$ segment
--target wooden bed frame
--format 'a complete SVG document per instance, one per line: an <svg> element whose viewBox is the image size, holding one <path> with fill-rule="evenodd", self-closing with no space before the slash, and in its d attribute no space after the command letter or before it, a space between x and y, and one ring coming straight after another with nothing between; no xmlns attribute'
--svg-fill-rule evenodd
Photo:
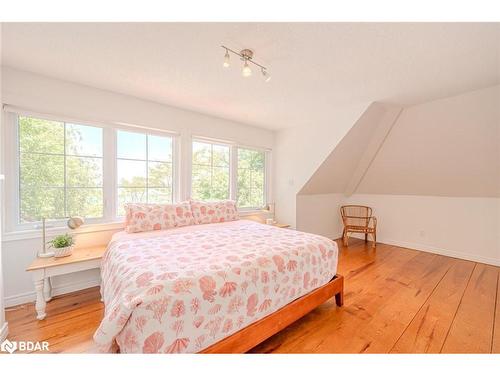
<svg viewBox="0 0 500 375"><path fill-rule="evenodd" d="M198 353L205 354L230 354L245 353L270 337L279 332L334 296L337 306L343 306L344 283L344 279L342 275L337 274L326 284L295 300L271 314L257 321L235 333L206 348ZM117 353L121 352L118 345L114 340L113 347L113 352Z"/></svg>
<svg viewBox="0 0 500 375"><path fill-rule="evenodd" d="M335 295L336 305L340 307L343 305L343 276L337 274L333 279L326 284L303 296L297 299L271 314L261 319L233 334L203 350L199 353L244 353L251 349L288 326L308 313Z"/></svg>

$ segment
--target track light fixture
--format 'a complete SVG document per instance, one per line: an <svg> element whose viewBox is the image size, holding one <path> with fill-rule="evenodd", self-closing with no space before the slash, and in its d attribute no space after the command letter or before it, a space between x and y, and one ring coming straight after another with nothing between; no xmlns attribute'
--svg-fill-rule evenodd
<svg viewBox="0 0 500 375"><path fill-rule="evenodd" d="M262 76L265 82L270 82L271 77L266 67L252 60L254 54L252 50L248 49L244 49L241 51L239 53L227 47L222 45L221 47L226 50L224 57L223 67L227 69L230 65L230 56L229 52L230 52L238 56L243 61L242 76L245 77L249 77L252 75L252 71L250 67L249 63L253 64L260 68Z"/></svg>

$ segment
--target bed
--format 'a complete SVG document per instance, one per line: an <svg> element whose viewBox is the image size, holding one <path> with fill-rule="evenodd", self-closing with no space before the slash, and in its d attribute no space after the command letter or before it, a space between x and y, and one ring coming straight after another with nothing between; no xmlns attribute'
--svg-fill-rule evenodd
<svg viewBox="0 0 500 375"><path fill-rule="evenodd" d="M189 226L172 229L138 233L116 233L103 257L101 290L105 307L104 317L94 336L94 340L99 350L105 352L118 350L122 353L190 353L245 352L301 317L334 295L338 306L342 305L343 279L336 274L338 254L336 243L322 236L275 227L245 220L238 220L230 222Z"/></svg>

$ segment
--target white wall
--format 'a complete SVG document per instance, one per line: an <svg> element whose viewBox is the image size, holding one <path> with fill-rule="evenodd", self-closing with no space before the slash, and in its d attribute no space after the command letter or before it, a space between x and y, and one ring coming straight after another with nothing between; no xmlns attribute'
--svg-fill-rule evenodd
<svg viewBox="0 0 500 375"><path fill-rule="evenodd" d="M312 195L297 195L297 228L323 234L338 233L337 222L326 212L341 204L361 204L373 207L379 220L378 240L382 242L492 264L500 265L500 85L410 107L404 109L366 170L356 191L352 196L339 199L339 194L346 192L342 184L321 184L331 187L327 190L314 184L303 190ZM335 160L322 165L329 170L321 174L335 180ZM360 129L353 129L346 137L350 144L356 144L356 140L349 137L358 134ZM366 144L366 140L361 139L359 144Z"/></svg>
<svg viewBox="0 0 500 375"><path fill-rule="evenodd" d="M342 233L342 223L339 212L341 204L344 204L345 197L341 194L316 194L312 195L298 195L296 204L298 216L297 214L297 230L319 234L334 239L341 237Z"/></svg>
<svg viewBox="0 0 500 375"><path fill-rule="evenodd" d="M182 150L187 151L192 135L197 135L233 141L246 145L265 148L273 148L274 132L205 115L131 97L16 70L11 68L4 68L2 89L3 103L33 111L93 122L114 124L123 123L180 132ZM5 301L8 306L34 300L33 286L30 277L24 269L31 263L40 245L39 233L31 233L27 236L9 234L4 236L3 249L3 266L5 281ZM56 277L53 281L55 295L99 284L99 270L92 270L72 275ZM77 239L80 246L106 243L117 229L102 230L78 234ZM186 161L190 154L180 158ZM181 169L187 167L182 163Z"/></svg>
<svg viewBox="0 0 500 375"><path fill-rule="evenodd" d="M500 266L500 198L448 197L397 195L356 194L344 200L344 204L361 204L371 206L379 223L377 237L379 242L421 250Z"/></svg>
<svg viewBox="0 0 500 375"><path fill-rule="evenodd" d="M326 236L333 239L340 238L342 233L342 225L339 212L340 205L351 204L367 205L373 208L374 214L378 219L377 238L378 242L400 246L500 266L500 198L419 196L401 195L355 194L348 198L341 194L297 195L297 229Z"/></svg>
<svg viewBox="0 0 500 375"><path fill-rule="evenodd" d="M0 343L7 335L7 323L5 322L4 301L4 284L3 280L2 257L3 248L1 240L2 240L2 229L1 231L2 223L1 217L2 215L2 211L0 206ZM1 91L3 74L2 76L1 60L0 62L0 103L2 103L2 93ZM2 28L4 24L0 23L0 57L2 54ZM3 180L0 179L0 200L3 193ZM0 109L0 125L2 122L2 112ZM0 177L2 177L3 169L0 165ZM0 141L0 155L1 155L3 148Z"/></svg>

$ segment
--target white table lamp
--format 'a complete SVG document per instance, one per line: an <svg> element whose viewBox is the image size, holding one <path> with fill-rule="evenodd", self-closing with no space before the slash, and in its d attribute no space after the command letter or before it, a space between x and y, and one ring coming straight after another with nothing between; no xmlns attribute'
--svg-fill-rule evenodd
<svg viewBox="0 0 500 375"><path fill-rule="evenodd" d="M45 258L54 256L54 252L47 252L46 249L46 218L42 218L42 251L38 253L38 257ZM67 226L71 229L76 229L80 227L80 226L84 224L84 218L77 216L73 217L69 217L68 221L67 222Z"/></svg>

